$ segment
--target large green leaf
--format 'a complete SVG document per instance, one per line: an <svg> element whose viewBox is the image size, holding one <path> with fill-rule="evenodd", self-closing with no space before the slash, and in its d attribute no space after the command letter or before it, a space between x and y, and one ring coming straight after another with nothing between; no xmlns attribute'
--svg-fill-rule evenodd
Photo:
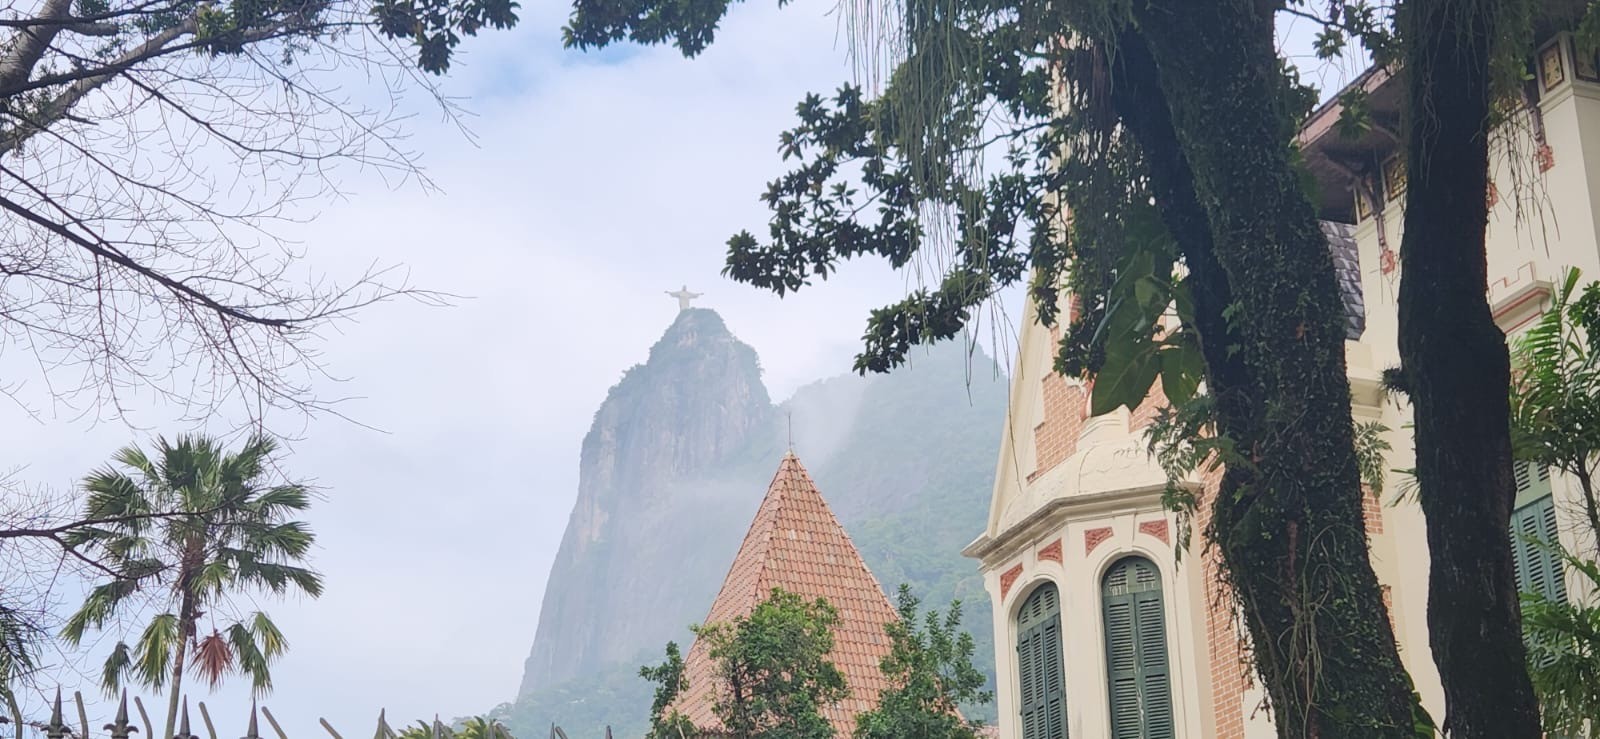
<svg viewBox="0 0 1600 739"><path fill-rule="evenodd" d="M1091 415L1099 415L1111 412L1119 407L1135 408L1144 400L1160 371L1160 364L1155 343L1146 340L1108 343L1105 363L1096 377L1091 395Z"/></svg>
<svg viewBox="0 0 1600 739"><path fill-rule="evenodd" d="M1182 406L1195 397L1204 375L1204 360L1198 346L1188 331L1180 331L1164 343L1164 348L1158 353L1163 390L1168 402L1174 406Z"/></svg>

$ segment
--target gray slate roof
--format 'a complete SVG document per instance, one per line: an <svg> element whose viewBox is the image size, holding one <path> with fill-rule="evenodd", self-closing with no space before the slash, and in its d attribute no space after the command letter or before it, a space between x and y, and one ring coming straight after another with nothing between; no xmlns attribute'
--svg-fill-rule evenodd
<svg viewBox="0 0 1600 739"><path fill-rule="evenodd" d="M1358 340L1365 330L1365 312L1358 249L1352 225L1328 221L1321 221L1322 230L1327 239L1335 270L1335 274L1345 314L1347 340Z"/></svg>

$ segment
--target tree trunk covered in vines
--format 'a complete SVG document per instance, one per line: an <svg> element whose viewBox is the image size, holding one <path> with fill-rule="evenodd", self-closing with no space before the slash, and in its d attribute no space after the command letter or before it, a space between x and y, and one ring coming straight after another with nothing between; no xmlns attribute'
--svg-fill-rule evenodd
<svg viewBox="0 0 1600 739"><path fill-rule="evenodd" d="M1233 465L1215 504L1210 530L1244 614L1256 659L1281 737L1414 737L1411 688L1401 663L1368 554L1344 357L1344 320L1325 238L1289 159L1288 143L1294 124L1281 109L1282 80L1271 34L1272 15L1249 0L1147 0L1135 3L1135 26L1147 42L1170 117L1172 138L1191 172L1193 199L1205 210L1216 263L1226 276L1227 322L1245 384L1223 390L1247 399L1219 418L1219 428L1235 440L1246 463ZM1142 147L1154 151L1159 142L1140 140Z"/></svg>
<svg viewBox="0 0 1600 739"><path fill-rule="evenodd" d="M1498 0L1411 0L1406 18L1409 129L1408 178L1399 293L1399 337L1404 382L1414 410L1417 473L1430 553L1428 621L1432 652L1445 692L1447 736L1469 739L1519 739L1540 737L1538 705L1527 673L1508 528L1514 495L1509 419L1510 362L1504 335L1493 319L1487 296L1486 252L1488 135L1491 95L1489 68Z"/></svg>

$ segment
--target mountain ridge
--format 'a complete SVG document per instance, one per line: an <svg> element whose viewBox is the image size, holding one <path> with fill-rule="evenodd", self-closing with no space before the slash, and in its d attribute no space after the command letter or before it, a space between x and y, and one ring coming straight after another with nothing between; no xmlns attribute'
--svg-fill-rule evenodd
<svg viewBox="0 0 1600 739"><path fill-rule="evenodd" d="M504 715L514 730L543 732L553 720L575 737L611 723L622 737L640 733L649 705L649 685L636 676L639 664L656 661L668 639L687 647L689 625L704 619L777 462L791 446L806 460L824 494L886 591L908 582L929 607L943 609L953 597L965 600L966 626L980 646L977 665L992 664L988 603L975 565L958 554L987 518L991 478L1005 411L1007 383L991 358L950 343L914 353L910 366L886 375L832 377L803 385L781 404L773 404L760 377L759 356L730 332L714 310L691 309L680 314L641 364L631 367L606 396L583 443L578 496L551 574L517 700Z"/></svg>

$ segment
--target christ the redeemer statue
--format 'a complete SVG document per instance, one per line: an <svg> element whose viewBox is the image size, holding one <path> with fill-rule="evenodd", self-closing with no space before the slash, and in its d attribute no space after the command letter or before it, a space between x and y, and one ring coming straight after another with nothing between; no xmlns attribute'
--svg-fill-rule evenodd
<svg viewBox="0 0 1600 739"><path fill-rule="evenodd" d="M703 296L702 294L688 291L686 285L678 291L666 291L666 294L678 300L680 312L688 310L691 306L690 304L693 299Z"/></svg>

